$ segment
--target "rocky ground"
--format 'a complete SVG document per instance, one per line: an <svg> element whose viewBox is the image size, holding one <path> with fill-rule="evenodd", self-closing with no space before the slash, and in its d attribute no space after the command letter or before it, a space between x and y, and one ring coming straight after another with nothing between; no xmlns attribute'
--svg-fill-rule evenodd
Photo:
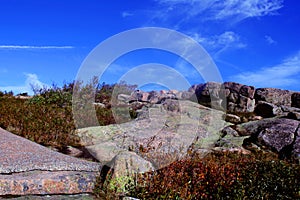
<svg viewBox="0 0 300 200"><path fill-rule="evenodd" d="M0 194L2 198L14 196L27 195L42 195L73 194L92 193L95 181L101 167L101 163L91 162L65 155L51 150L21 137L15 135L0 128L0 164Z"/></svg>
<svg viewBox="0 0 300 200"><path fill-rule="evenodd" d="M150 92L136 91L130 95L120 94L116 105L110 105L113 109L126 104L137 109L137 118L127 123L117 124L79 129L77 133L81 138L81 142L91 154L99 163L84 161L62 155L1 130L0 147L1 155L8 155L1 158L0 195L49 194L59 193L70 194L91 192L95 176L101 167L105 165L114 172L112 178L116 179L136 173L141 173L161 168L187 155L192 151L196 152L204 156L208 153L214 151L235 151L247 154L253 151L271 151L277 153L280 158L299 162L300 156L300 93L284 90L269 88L263 88L255 89L254 87L231 82L221 83L210 82L205 84L194 85L187 91L168 91ZM75 156L81 153L70 147ZM130 113L119 113L115 109L115 115L125 115ZM173 155L162 160L163 155ZM23 147L21 152L19 147Z"/></svg>
<svg viewBox="0 0 300 200"><path fill-rule="evenodd" d="M86 147L96 159L113 170L113 177L117 178L135 173L140 173L161 168L185 156L192 150L204 156L209 152L216 151L226 151L239 152L247 154L253 151L271 151L277 153L280 158L298 161L300 156L300 133L299 129L300 109L300 93L290 91L270 88L263 88L255 89L254 87L231 82L221 83L210 82L205 84L194 85L187 91L170 91L150 92L136 91L130 95L122 94L118 96L118 104L112 105L112 109L121 105L129 105L140 108L136 119L127 123L96 127L91 127L78 130L83 142ZM162 161L161 156L166 154L173 155ZM116 111L116 115L123 114Z"/></svg>

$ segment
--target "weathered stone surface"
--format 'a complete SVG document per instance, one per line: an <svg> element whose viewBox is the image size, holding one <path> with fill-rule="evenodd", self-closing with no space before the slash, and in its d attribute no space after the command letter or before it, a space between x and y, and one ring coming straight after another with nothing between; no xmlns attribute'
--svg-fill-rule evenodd
<svg viewBox="0 0 300 200"><path fill-rule="evenodd" d="M70 171L74 170L75 171L98 171L101 166L99 163L90 162L82 160L69 156L56 152L16 135L2 129L0 129L0 156L0 164L0 173L8 173L29 171L36 170L40 170L55 171L59 170Z"/></svg>
<svg viewBox="0 0 300 200"><path fill-rule="evenodd" d="M110 163L108 164L111 169L113 169L112 178L115 178L127 176L132 176L137 173L143 173L148 172L156 170L155 169L151 162L148 161L139 156L134 152L132 152L126 151L128 152L124 152L120 153L114 157Z"/></svg>
<svg viewBox="0 0 300 200"><path fill-rule="evenodd" d="M232 112L238 113L245 112L253 112L255 104L254 95L255 90L254 87L240 84L233 82L226 82L222 84L213 82L209 82L205 84L200 84L189 89L191 91L195 91L199 103L205 106L214 108L219 109L227 109L227 111Z"/></svg>
<svg viewBox="0 0 300 200"><path fill-rule="evenodd" d="M260 145L265 145L271 149L275 148L276 151L279 152L286 146L290 145L294 140L294 136L296 129L289 129L295 127L290 127L290 125L284 124L277 124L275 125L270 126L272 127L265 128L261 131L257 137L257 143Z"/></svg>
<svg viewBox="0 0 300 200"><path fill-rule="evenodd" d="M289 119L281 118L269 118L261 120L258 121L250 122L236 126L236 130L238 131L240 135L245 135L251 136L249 141L250 141L258 145L269 149L274 151L278 153L282 151L286 147L293 144L296 139L297 131L299 131L299 121ZM288 151L293 151L292 149ZM292 152L285 152L290 153Z"/></svg>
<svg viewBox="0 0 300 200"><path fill-rule="evenodd" d="M283 116L286 116L287 118L296 120L300 121L300 108L292 107L285 106L281 106L281 110L283 111Z"/></svg>
<svg viewBox="0 0 300 200"><path fill-rule="evenodd" d="M146 92L139 90L135 90L130 96L121 94L119 95L118 96L118 100L124 103L141 102L154 104L158 104L165 100L166 99L171 99L188 100L192 97L194 93L190 91L181 91L173 90L165 91L167 90L155 91Z"/></svg>
<svg viewBox="0 0 300 200"><path fill-rule="evenodd" d="M259 101L256 106L254 112L259 116L261 116L265 118L269 118L277 116L282 113L282 112L281 108L273 104L267 102L261 101Z"/></svg>
<svg viewBox="0 0 300 200"><path fill-rule="evenodd" d="M296 134L295 138L292 148L292 152L291 154L292 156L300 161L300 131L298 128L297 136ZM299 163L300 165L300 162Z"/></svg>
<svg viewBox="0 0 300 200"><path fill-rule="evenodd" d="M0 129L0 181L0 195L12 195L47 194L64 194L85 193L92 192L96 177L101 168L101 163L90 162L56 152L21 137L15 135L7 131Z"/></svg>
<svg viewBox="0 0 300 200"><path fill-rule="evenodd" d="M38 194L42 195L51 194L67 194L88 193L92 193L96 179L96 174L93 172L62 171L51 172L44 171L28 171L30 172L14 173L10 174L0 175L0 195L21 195Z"/></svg>
<svg viewBox="0 0 300 200"><path fill-rule="evenodd" d="M83 155L84 153L84 152L78 149L71 146L67 146L65 150L65 154L66 154L73 157L79 157Z"/></svg>
<svg viewBox="0 0 300 200"><path fill-rule="evenodd" d="M221 109L225 107L227 105L222 105L225 103L226 99L224 92L224 90L221 83L212 82L208 82L205 84L199 84L195 89L195 93L200 104L205 106L214 108L219 109Z"/></svg>
<svg viewBox="0 0 300 200"><path fill-rule="evenodd" d="M292 100L291 105L293 107L300 108L300 93L293 93L291 97L291 102Z"/></svg>
<svg viewBox="0 0 300 200"><path fill-rule="evenodd" d="M130 150L138 152L141 147L148 149L148 153L143 156L151 157L165 153L174 153L174 159L185 155L189 146L197 139L197 148L212 148L220 136L220 130L227 125L223 118L224 112L211 109L190 101L182 101L167 99L167 105L161 104L148 105L150 107L143 107L143 110L137 119L127 123L87 128L78 130L78 134L84 138L88 145L87 148L96 155L96 159L100 160L110 152L111 156L114 156L121 152ZM115 151L104 151L103 145L110 144L108 148L112 147Z"/></svg>
<svg viewBox="0 0 300 200"><path fill-rule="evenodd" d="M166 99L162 101L162 105L165 110L168 111L180 113L180 106L178 101L175 101L171 99Z"/></svg>
<svg viewBox="0 0 300 200"><path fill-rule="evenodd" d="M119 94L117 97L118 101L124 103L128 103L131 99L131 95L123 94Z"/></svg>
<svg viewBox="0 0 300 200"><path fill-rule="evenodd" d="M292 92L288 90L284 90L273 88L260 88L255 90L255 98L257 102L259 101L263 101L279 106L283 105L287 106L291 106L291 100Z"/></svg>
<svg viewBox="0 0 300 200"><path fill-rule="evenodd" d="M107 184L106 183L107 187L114 190L116 194L124 196L128 193L127 189L129 185L134 183L134 179L137 174L142 173L154 171L155 169L152 164L136 154L136 153L126 151L128 152L124 152L120 153L113 158L112 161L107 164L110 168L108 172L109 176L109 178L105 180Z"/></svg>
<svg viewBox="0 0 300 200"><path fill-rule="evenodd" d="M227 103L227 110L231 112L239 113L248 112L253 112L255 104L254 95L255 90L253 86L242 85L242 84L231 82L226 82L223 84L226 91Z"/></svg>
<svg viewBox="0 0 300 200"><path fill-rule="evenodd" d="M248 98L253 99L254 97L255 90L253 86L249 86L238 83L232 82L225 82L224 84L224 88L230 90L230 93L236 93L243 96Z"/></svg>
<svg viewBox="0 0 300 200"><path fill-rule="evenodd" d="M221 130L222 136L223 137L227 135L234 136L235 137L239 137L239 134L236 130L229 126L225 127Z"/></svg>
<svg viewBox="0 0 300 200"><path fill-rule="evenodd" d="M107 141L107 142L100 143L95 145L89 146L86 147L93 157L97 159L99 162L104 164L111 161L114 157L124 150L115 143L111 141Z"/></svg>
<svg viewBox="0 0 300 200"><path fill-rule="evenodd" d="M220 147L229 149L236 148L242 148L242 146L244 139L249 138L249 136L240 136L239 133L230 126L226 126L228 127L223 128L221 132L222 133L221 137L216 143L216 147Z"/></svg>
<svg viewBox="0 0 300 200"><path fill-rule="evenodd" d="M231 114L226 114L225 117L225 121L236 124L241 123L241 118L239 116Z"/></svg>

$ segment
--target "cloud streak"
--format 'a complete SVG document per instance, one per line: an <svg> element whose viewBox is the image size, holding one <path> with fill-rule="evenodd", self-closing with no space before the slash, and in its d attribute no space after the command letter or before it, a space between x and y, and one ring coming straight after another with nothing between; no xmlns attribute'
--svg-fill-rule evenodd
<svg viewBox="0 0 300 200"><path fill-rule="evenodd" d="M300 71L300 51L294 55L284 60L279 64L275 66L268 67L259 69L255 71L251 71L240 73L230 78L235 81L240 82L244 84L253 85L257 87L268 87L285 88L289 87L294 89L299 90L300 80L299 81Z"/></svg>
<svg viewBox="0 0 300 200"><path fill-rule="evenodd" d="M32 49L36 49L41 50L46 49L44 50L51 49L72 49L76 47L70 46L39 46L23 45L0 45L0 49L17 50L26 49L24 50L29 49L29 50Z"/></svg>
<svg viewBox="0 0 300 200"><path fill-rule="evenodd" d="M163 7L165 15L172 13L184 14L186 15L185 20L187 20L193 17L205 16L204 19L209 20L230 20L234 22L238 22L248 18L256 17L260 17L270 15L276 15L278 10L283 7L283 0L155 0Z"/></svg>
<svg viewBox="0 0 300 200"><path fill-rule="evenodd" d="M133 16L134 14L130 12L125 11L121 13L122 17L124 18Z"/></svg>
<svg viewBox="0 0 300 200"><path fill-rule="evenodd" d="M265 35L265 39L268 44L271 45L277 44L278 43L274 40L273 39L271 36L267 35Z"/></svg>
<svg viewBox="0 0 300 200"><path fill-rule="evenodd" d="M30 95L34 94L33 93L32 87L36 88L40 88L47 87L47 84L45 84L41 82L36 74L29 73L25 73L26 79L24 83L25 84L14 86L4 86L0 87L0 91L8 91L6 92L13 91L15 95L16 94L23 93L27 92Z"/></svg>
<svg viewBox="0 0 300 200"><path fill-rule="evenodd" d="M219 35L215 35L208 37L202 37L200 34L196 33L192 34L192 38L198 42L202 45L214 55L214 57L217 57L225 51L228 50L239 49L246 48L247 44L243 42L238 34L234 32L230 31L226 31Z"/></svg>

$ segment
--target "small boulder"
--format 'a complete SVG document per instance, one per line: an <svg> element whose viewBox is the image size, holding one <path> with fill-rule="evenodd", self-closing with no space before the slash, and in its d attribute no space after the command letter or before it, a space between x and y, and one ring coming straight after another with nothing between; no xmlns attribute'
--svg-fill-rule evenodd
<svg viewBox="0 0 300 200"><path fill-rule="evenodd" d="M113 191L117 194L123 196L125 195L129 192L127 191L131 184L134 184L134 178L137 174L142 173L154 171L155 169L152 164L136 154L137 153L126 151L128 152L123 152L115 156L111 162L108 165L110 169L108 173L111 175L109 179L105 179L108 183L107 185L108 189Z"/></svg>
<svg viewBox="0 0 300 200"><path fill-rule="evenodd" d="M224 107L224 101L226 101L226 98L224 94L224 90L221 83L212 82L208 82L205 84L200 84L196 87L195 91L199 104L217 109L221 109L221 111Z"/></svg>
<svg viewBox="0 0 300 200"><path fill-rule="evenodd" d="M266 102L262 101L259 101L256 106L254 111L257 115L265 118L269 118L277 116L282 112L281 108L271 103Z"/></svg>
<svg viewBox="0 0 300 200"><path fill-rule="evenodd" d="M241 118L239 116L231 114L226 114L225 117L225 121L228 122L235 124L241 123Z"/></svg>
<svg viewBox="0 0 300 200"><path fill-rule="evenodd" d="M123 103L127 103L131 100L131 96L126 94L119 94L117 97L118 101Z"/></svg>
<svg viewBox="0 0 300 200"><path fill-rule="evenodd" d="M111 141L107 141L109 142L105 142L98 144L86 147L87 149L95 159L97 159L99 162L104 164L109 162L117 155L121 152L125 150L123 149L118 147L117 144Z"/></svg>
<svg viewBox="0 0 300 200"><path fill-rule="evenodd" d="M284 150L284 154L290 154L295 150L292 148L298 148L299 144L295 142L299 131L299 121L283 118L270 118L261 120L250 122L242 124L236 126L236 131L238 131L240 135L245 135L252 136L246 141L251 142L261 147L275 152L280 153ZM295 147L288 149L287 147L291 145Z"/></svg>

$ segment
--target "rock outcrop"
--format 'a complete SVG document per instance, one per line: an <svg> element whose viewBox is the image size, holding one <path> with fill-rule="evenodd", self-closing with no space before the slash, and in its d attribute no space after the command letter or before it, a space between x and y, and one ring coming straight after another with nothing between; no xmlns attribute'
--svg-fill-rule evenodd
<svg viewBox="0 0 300 200"><path fill-rule="evenodd" d="M59 153L37 144L26 139L15 135L0 128L0 175L0 196L7 195L40 195L65 194L92 193L96 178L102 166L98 163L86 161Z"/></svg>
<svg viewBox="0 0 300 200"><path fill-rule="evenodd" d="M224 82L224 87L226 91L227 105L227 111L237 113L247 113L252 112L254 111L255 103L254 95L255 91L254 87L252 86L243 85L238 83L230 82Z"/></svg>
<svg viewBox="0 0 300 200"><path fill-rule="evenodd" d="M254 91L255 93L254 87L232 82L226 82L222 84L220 83L209 82L205 84L200 84L191 88L195 88L195 93L199 103L205 106L211 107L217 109L225 109L228 111L233 113L252 112L254 111L255 102L254 97ZM189 89L192 91L194 89Z"/></svg>
<svg viewBox="0 0 300 200"><path fill-rule="evenodd" d="M139 135L144 135L151 130L157 132L161 131L158 138L162 139L162 134L166 139L168 135L173 137L176 124L173 117L171 125L166 122L162 129L157 130L158 125L157 122L161 116L155 114L150 117L149 113L159 113L159 110L167 110L173 113L179 113L180 117L187 116L191 119L195 119L200 120L200 124L204 122L206 118L200 118L195 115L185 114L178 102L186 102L191 101L196 102L205 107L200 108L202 111L209 108L223 112L223 117L226 122L236 125L230 128L226 128L221 132L219 140L214 140L214 145L220 147L236 147L242 144L244 140L251 141L256 145L260 147L268 147L269 149L278 153L287 148L286 146L295 146L292 154L297 154L297 139L294 126L284 123L293 121L295 123L300 120L300 93L291 91L272 88L260 88L256 89L252 86L249 86L233 82L218 83L212 82L207 83L194 85L186 91L154 91L150 92L136 91L130 96L120 96L121 102L131 104L139 102L143 109L137 110L138 118L134 123L140 127L145 127L150 118L155 127L149 127L147 131L143 132L133 129L128 129L123 127L133 125L121 125L117 132L120 133L123 129L127 133L133 132ZM260 131L264 129L263 133L252 130L242 131L241 127L248 127L248 121L251 126L258 126ZM136 146L142 142L126 140L128 145ZM97 147L105 149L108 143L97 144ZM283 140L281 144L274 143L276 140ZM266 126L267 119L272 120ZM294 138L289 140L285 136ZM190 121L190 124L198 122ZM108 159L112 159L112 154ZM95 149L96 146L90 146ZM184 127L184 124L179 125ZM291 141L295 142L292 145Z"/></svg>
<svg viewBox="0 0 300 200"><path fill-rule="evenodd" d="M294 93L288 90L284 90L273 88L260 88L255 90L255 97L256 101L263 101L279 106L283 105L286 106L291 106L291 96Z"/></svg>
<svg viewBox="0 0 300 200"><path fill-rule="evenodd" d="M300 93L284 90L269 88L262 88L256 89L252 86L231 82L220 83L210 82L203 84L193 85L186 91L159 91L145 92L138 90L129 95L118 95L118 105L126 105L135 108L138 117L130 122L99 127L89 127L78 130L78 135L82 138L82 142L95 158L103 164L109 167L113 178L111 181L123 180L122 177L128 176L130 177L120 184L126 184L134 174L158 169L186 156L192 150L204 156L209 152L218 151L225 151L238 152L247 154L254 150L276 152L281 158L300 159Z"/></svg>
<svg viewBox="0 0 300 200"><path fill-rule="evenodd" d="M265 118L269 118L277 116L281 114L282 114L283 111L282 111L281 107L279 107L271 103L270 103L263 101L258 101L255 107L255 109L254 111L257 115Z"/></svg>
<svg viewBox="0 0 300 200"><path fill-rule="evenodd" d="M299 151L300 153L299 144L300 122L296 120L289 119L283 118L269 118L256 121L240 124L236 126L224 128L222 132L227 135L242 136L249 136L243 143L244 147L250 146L254 144L261 148L265 150L269 150L277 153L281 156L290 158L292 157L299 157Z"/></svg>
<svg viewBox="0 0 300 200"><path fill-rule="evenodd" d="M160 104L156 104L146 107L139 111L138 118L130 122L105 126L94 127L79 129L78 134L82 139L82 144L103 164L108 163L116 156L121 153L131 151L140 154L141 150L145 153L139 156L149 159L153 159L150 161L158 168L171 163L175 160L186 155L188 149L194 142L199 149L213 148L216 142L220 137L220 130L229 124L223 120L224 113L220 111L205 107L194 102L188 101L180 101L172 99L167 99ZM166 153L174 153L174 158L166 163L161 163L161 160L156 160L155 155L165 154Z"/></svg>

